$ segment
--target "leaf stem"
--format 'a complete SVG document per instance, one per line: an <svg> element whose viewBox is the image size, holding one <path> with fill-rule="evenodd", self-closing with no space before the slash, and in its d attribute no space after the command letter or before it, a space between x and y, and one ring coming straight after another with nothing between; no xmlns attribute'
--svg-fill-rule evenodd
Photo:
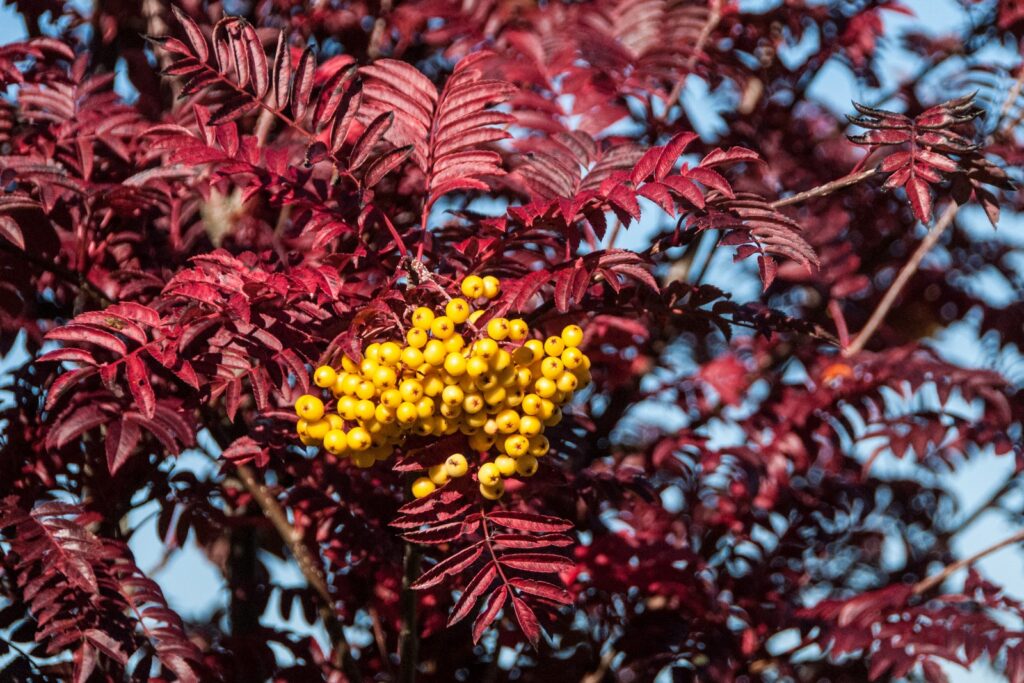
<svg viewBox="0 0 1024 683"><path fill-rule="evenodd" d="M851 173L843 177L808 190L773 202L771 206L776 209L800 203L809 200L826 196L836 191L859 183L873 176L878 173L878 168L874 167L863 171Z"/></svg>
<svg viewBox="0 0 1024 683"><path fill-rule="evenodd" d="M938 573L923 580L914 585L913 591L914 595L920 595L939 585L947 578L959 570L970 566L992 553L1019 542L1024 542L1024 530L975 553L970 556L949 564Z"/></svg>

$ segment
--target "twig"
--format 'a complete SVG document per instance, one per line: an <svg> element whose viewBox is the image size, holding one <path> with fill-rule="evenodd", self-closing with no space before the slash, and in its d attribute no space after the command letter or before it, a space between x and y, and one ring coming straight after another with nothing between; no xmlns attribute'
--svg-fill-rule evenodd
<svg viewBox="0 0 1024 683"><path fill-rule="evenodd" d="M400 669L398 679L399 683L415 683L417 670L419 643L419 634L417 622L417 599L416 592L411 587L419 573L421 555L415 544L406 542L403 566L402 590L400 601L402 617L401 627L399 635L399 651Z"/></svg>
<svg viewBox="0 0 1024 683"><path fill-rule="evenodd" d="M776 201L770 205L774 208L781 208L812 199L823 197L833 192L856 184L875 175L879 170L875 167L851 174L811 189Z"/></svg>
<svg viewBox="0 0 1024 683"><path fill-rule="evenodd" d="M923 239L909 260L902 268L865 325L843 352L844 356L849 357L855 355L861 351L876 331L903 290L918 269L925 256L939 240L954 220L959 208L955 201L952 201Z"/></svg>
<svg viewBox="0 0 1024 683"><path fill-rule="evenodd" d="M588 673L581 679L581 683L600 683L604 680L612 665L618 653L614 648L609 648L602 656L597 667L594 671Z"/></svg>
<svg viewBox="0 0 1024 683"><path fill-rule="evenodd" d="M1024 63L1019 68L1019 72L1015 81L1008 93L1005 99L996 122L995 131L1000 131L1006 118L1010 113L1013 107L1014 102L1018 99L1024 87ZM1012 129L1012 125L1007 127Z"/></svg>
<svg viewBox="0 0 1024 683"><path fill-rule="evenodd" d="M961 569L966 568L983 558L1001 549L1019 542L1024 542L1024 530L1016 534L969 556L948 565L938 573L915 584L913 590L913 595L920 595L939 585L948 577Z"/></svg>
<svg viewBox="0 0 1024 683"><path fill-rule="evenodd" d="M667 99L664 112L657 118L661 123L665 122L672 107L678 100L685 85L686 79L693 70L710 36L721 20L721 0L713 0L707 20L702 27L692 52L686 63L684 72L681 77L677 79Z"/></svg>
<svg viewBox="0 0 1024 683"><path fill-rule="evenodd" d="M351 649L344 634L343 627L334 610L334 602L331 596L324 576L301 537L300 533L288 520L284 510L263 484L258 481L252 469L246 465L240 464L235 466L242 483L285 542L310 586L315 590L321 600L320 613L334 648L336 664L340 666L349 680L357 683L362 680L361 673L351 655Z"/></svg>

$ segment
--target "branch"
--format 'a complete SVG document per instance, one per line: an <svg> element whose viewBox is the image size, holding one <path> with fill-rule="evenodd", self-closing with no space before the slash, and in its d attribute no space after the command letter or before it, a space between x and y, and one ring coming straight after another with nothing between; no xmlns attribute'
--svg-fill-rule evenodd
<svg viewBox="0 0 1024 683"><path fill-rule="evenodd" d="M351 649L345 637L342 625L338 619L333 606L334 602L331 596L324 576L298 531L288 520L285 512L276 499L268 491L266 486L258 481L252 469L246 465L238 464L236 469L244 486L271 522L289 549L310 586L316 591L322 602L320 611L335 651L336 664L340 666L349 680L357 683L362 680L361 673L351 655Z"/></svg>
<svg viewBox="0 0 1024 683"><path fill-rule="evenodd" d="M415 683L417 670L419 643L419 634L417 620L417 594L411 587L419 573L421 555L418 548L412 543L406 542L403 564L403 573L400 605L402 616L401 627L399 635L399 653L400 669L398 683Z"/></svg>
<svg viewBox="0 0 1024 683"><path fill-rule="evenodd" d="M877 330L901 293L919 267L924 257L934 246L953 222L959 208L956 202L951 202L921 242L909 260L900 271L896 278L879 303L866 324L842 354L846 357L850 357L860 352Z"/></svg>
<svg viewBox="0 0 1024 683"><path fill-rule="evenodd" d="M854 185L877 174L879 169L875 167L856 173L852 173L838 179L811 189L776 201L770 205L774 208L780 208L803 202L807 200L823 197L828 195L835 191Z"/></svg>
<svg viewBox="0 0 1024 683"><path fill-rule="evenodd" d="M981 559L1001 549L1019 542L1024 542L1024 530L1015 534L966 558L959 560L948 565L938 573L915 584L913 591L913 595L920 595L939 585L948 577L959 570L970 566Z"/></svg>

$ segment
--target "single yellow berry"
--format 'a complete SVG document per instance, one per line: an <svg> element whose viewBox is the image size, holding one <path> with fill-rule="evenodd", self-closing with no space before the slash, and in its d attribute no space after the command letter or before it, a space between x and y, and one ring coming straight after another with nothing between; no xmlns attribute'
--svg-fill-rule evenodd
<svg viewBox="0 0 1024 683"><path fill-rule="evenodd" d="M318 420L322 418L325 412L323 403L320 398L307 394L299 397L295 404L295 411L298 416L310 422Z"/></svg>
<svg viewBox="0 0 1024 683"><path fill-rule="evenodd" d="M462 407L459 405L455 405L441 404L440 411L441 415L450 419L458 418L462 413Z"/></svg>
<svg viewBox="0 0 1024 683"><path fill-rule="evenodd" d="M424 380L423 384L424 390L424 394L428 396L435 397L441 394L446 385L440 377L436 375L431 375Z"/></svg>
<svg viewBox="0 0 1024 683"><path fill-rule="evenodd" d="M344 429L344 421L339 415L331 413L326 414L324 419L326 419L330 425L331 429Z"/></svg>
<svg viewBox="0 0 1024 683"><path fill-rule="evenodd" d="M506 455L501 455L494 459L494 465L498 468L503 477L509 477L516 473L516 460L513 458Z"/></svg>
<svg viewBox="0 0 1024 683"><path fill-rule="evenodd" d="M443 364L447 354L447 351L443 342L437 339L433 339L428 342L423 351L425 361L432 366L437 367Z"/></svg>
<svg viewBox="0 0 1024 683"><path fill-rule="evenodd" d="M352 373L357 371L358 365L351 359L347 356L343 356L341 360L343 370L348 373Z"/></svg>
<svg viewBox="0 0 1024 683"><path fill-rule="evenodd" d="M431 332L434 337L440 340L445 340L452 336L455 332L455 323L445 315L435 318L431 326Z"/></svg>
<svg viewBox="0 0 1024 683"><path fill-rule="evenodd" d="M359 371L363 377L372 377L374 373L380 365L377 359L366 356L363 360L360 365ZM379 350L377 356L379 359Z"/></svg>
<svg viewBox="0 0 1024 683"><path fill-rule="evenodd" d="M461 291L463 295L470 299L475 299L484 295L484 284L483 279L475 275L469 275L461 282Z"/></svg>
<svg viewBox="0 0 1024 683"><path fill-rule="evenodd" d="M519 457L527 453L529 449L529 439L525 436L519 434L515 434L506 438L503 443L506 452L513 457Z"/></svg>
<svg viewBox="0 0 1024 683"><path fill-rule="evenodd" d="M345 374L342 384L343 392L349 396L355 396L357 388L362 380L361 375L357 373Z"/></svg>
<svg viewBox="0 0 1024 683"><path fill-rule="evenodd" d="M490 485L480 484L479 489L482 496L489 500L495 500L499 499L503 496L505 488L503 481L498 481L495 485Z"/></svg>
<svg viewBox="0 0 1024 683"><path fill-rule="evenodd" d="M541 374L546 378L554 380L558 378L564 371L564 366L561 360L556 357L546 357L541 364Z"/></svg>
<svg viewBox="0 0 1024 683"><path fill-rule="evenodd" d="M497 342L493 339L485 338L477 341L473 344L472 351L472 355L488 360L494 356L498 352L499 348Z"/></svg>
<svg viewBox="0 0 1024 683"><path fill-rule="evenodd" d="M330 453L336 455L340 455L344 453L348 450L347 435L343 430L337 429L332 429L325 434L323 441L324 449Z"/></svg>
<svg viewBox="0 0 1024 683"><path fill-rule="evenodd" d="M375 361L375 362L379 360L379 355L380 343L373 343L366 347L364 351L364 360L368 358L369 359Z"/></svg>
<svg viewBox="0 0 1024 683"><path fill-rule="evenodd" d="M516 372L515 379L516 385L521 389L526 389L532 386L533 378L533 374L529 368L519 368Z"/></svg>
<svg viewBox="0 0 1024 683"><path fill-rule="evenodd" d="M509 324L506 318L493 318L488 322L486 330L488 337L496 341L501 341L507 338L509 334Z"/></svg>
<svg viewBox="0 0 1024 683"><path fill-rule="evenodd" d="M363 399L356 402L354 411L356 417L360 420L370 420L375 418L376 404L372 401L368 399Z"/></svg>
<svg viewBox="0 0 1024 683"><path fill-rule="evenodd" d="M351 396L344 396L338 399L337 409L339 416L346 420L352 420L356 419L355 409L358 401Z"/></svg>
<svg viewBox="0 0 1024 683"><path fill-rule="evenodd" d="M518 430L520 421L519 415L515 410L507 409L500 412L495 418L500 432L506 434L510 434Z"/></svg>
<svg viewBox="0 0 1024 683"><path fill-rule="evenodd" d="M465 372L469 377L476 378L481 376L489 371L489 365L486 359L479 356L472 356L466 363Z"/></svg>
<svg viewBox="0 0 1024 683"><path fill-rule="evenodd" d="M412 486L412 492L415 498L419 499L428 496L436 490L436 484L426 477L421 477L416 479Z"/></svg>
<svg viewBox="0 0 1024 683"><path fill-rule="evenodd" d="M389 341L381 344L379 355L381 364L392 366L396 365L401 360L402 349L397 343Z"/></svg>
<svg viewBox="0 0 1024 683"><path fill-rule="evenodd" d="M578 347L582 342L584 334L582 328L576 325L568 325L561 331L561 339L566 347Z"/></svg>
<svg viewBox="0 0 1024 683"><path fill-rule="evenodd" d="M532 477L536 472L538 468L538 461L533 455L523 455L515 461L515 470L520 476L527 477Z"/></svg>
<svg viewBox="0 0 1024 683"><path fill-rule="evenodd" d="M309 436L307 431L308 427L308 422L300 417L296 425L296 433L301 436Z"/></svg>
<svg viewBox="0 0 1024 683"><path fill-rule="evenodd" d="M367 430L362 427L355 427L347 433L347 441L350 449L356 451L365 451L371 446L371 436Z"/></svg>
<svg viewBox="0 0 1024 683"><path fill-rule="evenodd" d="M401 359L401 363L408 368L417 368L425 362L423 354L419 348L411 346L407 346L402 350Z"/></svg>
<svg viewBox="0 0 1024 683"><path fill-rule="evenodd" d="M547 355L557 358L561 355L565 348L565 344L561 337L551 336L546 339L544 343L544 350Z"/></svg>
<svg viewBox="0 0 1024 683"><path fill-rule="evenodd" d="M388 408L393 410L397 408L402 401L401 393L396 388L389 388L381 393L380 398L380 403Z"/></svg>
<svg viewBox="0 0 1024 683"><path fill-rule="evenodd" d="M560 359L566 369L573 370L579 368L583 365L583 361L584 355L580 350L574 347L567 347L563 352Z"/></svg>
<svg viewBox="0 0 1024 683"><path fill-rule="evenodd" d="M524 343L523 347L529 350L532 354L532 358L526 363L520 363L522 364L526 364L538 361L544 357L544 344L540 340L530 339Z"/></svg>
<svg viewBox="0 0 1024 683"><path fill-rule="evenodd" d="M500 292L500 280L493 276L485 276L483 280L484 296L488 299L494 299Z"/></svg>
<svg viewBox="0 0 1024 683"><path fill-rule="evenodd" d="M491 358L489 364L492 371L499 372L503 371L511 367L512 360L511 355L503 349L499 349L495 355ZM511 373L508 377L511 378Z"/></svg>
<svg viewBox="0 0 1024 683"><path fill-rule="evenodd" d="M540 434L529 438L529 455L536 457L544 456L549 450L549 440L542 434Z"/></svg>
<svg viewBox="0 0 1024 683"><path fill-rule="evenodd" d="M332 367L324 365L317 368L314 373L313 378L314 384L321 388L332 388L337 379L337 373Z"/></svg>
<svg viewBox="0 0 1024 683"><path fill-rule="evenodd" d="M453 352L461 352L465 346L465 338L460 334L454 334L444 342L446 351L450 353Z"/></svg>
<svg viewBox="0 0 1024 683"><path fill-rule="evenodd" d="M493 437L482 432L478 432L471 435L468 440L470 447L474 450L480 452L487 452L494 444L494 439Z"/></svg>
<svg viewBox="0 0 1024 683"><path fill-rule="evenodd" d="M466 457L460 453L456 453L449 456L443 464L450 478L458 478L464 476L468 470L468 463Z"/></svg>
<svg viewBox="0 0 1024 683"><path fill-rule="evenodd" d="M412 313L412 323L414 328L420 329L426 331L430 331L433 322L435 318L434 312L430 309L426 307L419 307Z"/></svg>
<svg viewBox="0 0 1024 683"><path fill-rule="evenodd" d="M519 341L526 338L529 331L529 327L525 321L521 319L514 319L509 322L509 339L513 341Z"/></svg>
<svg viewBox="0 0 1024 683"><path fill-rule="evenodd" d="M566 371L559 376L556 381L557 389L568 394L574 391L578 385L578 379L572 372Z"/></svg>
<svg viewBox="0 0 1024 683"><path fill-rule="evenodd" d="M555 406L550 417L549 417L544 420L544 424L547 426L556 426L562 421L563 415L561 408Z"/></svg>
<svg viewBox="0 0 1024 683"><path fill-rule="evenodd" d="M445 315L456 324L462 324L467 320L471 312L470 306L466 300L461 298L453 298L445 305Z"/></svg>
<svg viewBox="0 0 1024 683"><path fill-rule="evenodd" d="M415 423L419 417L419 415L415 404L411 402L405 401L400 405L396 411L397 418L400 423L406 425L411 425Z"/></svg>
<svg viewBox="0 0 1024 683"><path fill-rule="evenodd" d="M413 379L404 379L399 386L399 391L403 401L414 403L424 396L424 389L422 384L419 380Z"/></svg>
<svg viewBox="0 0 1024 683"><path fill-rule="evenodd" d="M397 418L395 410L383 404L376 405L374 418L381 424L389 424L395 422Z"/></svg>
<svg viewBox="0 0 1024 683"><path fill-rule="evenodd" d="M449 476L445 464L439 464L429 468L428 473L429 480L438 486L441 486L448 482Z"/></svg>
<svg viewBox="0 0 1024 683"><path fill-rule="evenodd" d="M543 424L541 420L531 415L525 415L520 418L519 425L519 432L523 435L529 437L540 434L543 429Z"/></svg>
<svg viewBox="0 0 1024 683"><path fill-rule="evenodd" d="M501 473L498 467L492 462L487 462L480 466L478 473L478 479L480 483L488 486L492 486L498 483L501 479Z"/></svg>
<svg viewBox="0 0 1024 683"><path fill-rule="evenodd" d="M377 390L373 382L364 380L359 383L359 384L356 390L356 396L360 399L366 400L374 398L376 396Z"/></svg>
<svg viewBox="0 0 1024 683"><path fill-rule="evenodd" d="M374 385L380 388L389 388L394 387L397 381L397 375L393 367L382 365L374 372L372 381Z"/></svg>
<svg viewBox="0 0 1024 683"><path fill-rule="evenodd" d="M535 393L542 398L550 398L558 391L557 386L554 380L546 377L541 377L534 382Z"/></svg>
<svg viewBox="0 0 1024 683"><path fill-rule="evenodd" d="M424 397L415 403L418 417L422 419L432 417L435 411L435 404L432 398Z"/></svg>
<svg viewBox="0 0 1024 683"><path fill-rule="evenodd" d="M474 393L472 394L465 394L462 404L462 407L467 413L472 414L479 413L484 407L485 403L482 395Z"/></svg>
<svg viewBox="0 0 1024 683"><path fill-rule="evenodd" d="M500 386L496 386L483 392L484 401L491 406L497 406L506 400L507 392L505 388Z"/></svg>
<svg viewBox="0 0 1024 683"><path fill-rule="evenodd" d="M466 372L467 362L465 358L458 352L447 353L444 363L444 368L451 376L456 377L460 376Z"/></svg>
<svg viewBox="0 0 1024 683"><path fill-rule="evenodd" d="M422 349L426 344L429 338L429 334L426 330L415 327L407 331L406 338L409 347L418 349Z"/></svg>
<svg viewBox="0 0 1024 683"><path fill-rule="evenodd" d="M446 386L442 392L442 401L447 405L460 405L463 401L464 397L464 393L462 389L454 384L449 386Z"/></svg>

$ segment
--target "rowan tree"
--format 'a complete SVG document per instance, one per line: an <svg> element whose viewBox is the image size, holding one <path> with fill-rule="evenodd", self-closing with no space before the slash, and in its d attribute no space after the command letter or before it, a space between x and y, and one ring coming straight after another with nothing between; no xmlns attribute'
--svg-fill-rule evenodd
<svg viewBox="0 0 1024 683"><path fill-rule="evenodd" d="M994 452L1022 469L1022 375L1015 369L1024 336L1020 244L987 226L1020 211L1024 6L1014 0L959 0L964 29L890 32L892 17L913 14L897 1L594 0L589 2L491 0L330 3L147 1L76 3L13 0L29 36L0 48L0 354L24 351L0 408L0 666L4 680L359 681L624 680L945 680L944 665L986 665L1024 682L1023 607L973 566L989 553L1024 541L1022 532L967 558L953 552L956 535L1015 491L1012 478L976 511L963 511L938 477ZM131 513L153 505L168 557L195 542L224 576L229 607L185 622L129 546L145 529ZM814 92L830 69L847 73L871 98L834 112ZM960 365L935 340L966 327L979 341L980 363ZM267 567L271 556L295 563L306 585L287 588ZM898 44L914 73L893 73L879 46ZM182 453L201 454L216 465L204 474L178 466ZM320 639L287 626L296 614L325 635ZM887 458L908 464L895 475L878 467Z"/></svg>

